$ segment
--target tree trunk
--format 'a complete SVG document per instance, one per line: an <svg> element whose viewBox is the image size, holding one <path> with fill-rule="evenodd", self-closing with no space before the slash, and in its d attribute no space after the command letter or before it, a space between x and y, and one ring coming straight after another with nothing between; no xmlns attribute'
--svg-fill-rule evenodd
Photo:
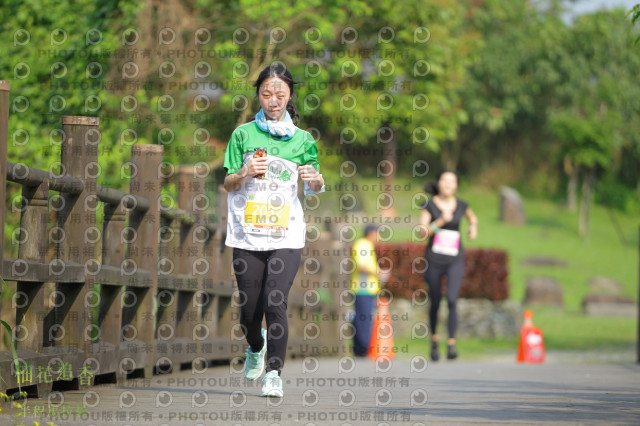
<svg viewBox="0 0 640 426"><path fill-rule="evenodd" d="M571 212L575 212L577 204L577 195L576 195L578 183L578 171L571 160L569 156L566 156L564 160L564 169L570 179L567 185L567 203L566 208Z"/></svg>
<svg viewBox="0 0 640 426"><path fill-rule="evenodd" d="M462 143L460 134L457 138L442 145L441 150L441 162L444 168L448 170L456 170L459 162L459 158L461 153L461 147Z"/></svg>
<svg viewBox="0 0 640 426"><path fill-rule="evenodd" d="M380 198L379 209L382 216L387 217L397 217L397 212L394 206L394 189L395 178L397 171L397 156L396 141L394 131L389 127L385 126L380 133L380 137L383 141L383 147L384 166L378 166L379 173L383 172L383 180L385 188L383 192L388 195Z"/></svg>
<svg viewBox="0 0 640 426"><path fill-rule="evenodd" d="M450 156L449 148L447 143L443 143L440 147L440 159L441 165L443 165L446 169L449 162Z"/></svg>
<svg viewBox="0 0 640 426"><path fill-rule="evenodd" d="M589 232L590 208L592 203L595 180L595 168L591 167L586 171L583 179L581 200L579 216L579 235L584 238L585 242L589 242Z"/></svg>
<svg viewBox="0 0 640 426"><path fill-rule="evenodd" d="M264 56L258 55L259 54L254 55L252 62L250 66L251 72L248 79L252 83L257 80L260 73L274 58L273 53L277 45L270 42L266 47ZM248 100L248 104L246 106L241 112L236 123L236 127L246 123L251 112L251 100ZM262 30L257 33L254 46L254 52L258 52L261 46L267 30Z"/></svg>
<svg viewBox="0 0 640 426"><path fill-rule="evenodd" d="M458 165L461 152L462 141L460 137L458 137L452 141L452 145L451 154L448 164L445 166L450 170L457 170Z"/></svg>

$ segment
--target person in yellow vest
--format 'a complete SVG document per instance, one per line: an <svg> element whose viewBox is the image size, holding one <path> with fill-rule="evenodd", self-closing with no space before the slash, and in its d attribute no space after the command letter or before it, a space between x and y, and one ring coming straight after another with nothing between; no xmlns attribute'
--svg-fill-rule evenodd
<svg viewBox="0 0 640 426"><path fill-rule="evenodd" d="M351 254L356 266L351 276L351 290L355 296L355 315L353 319L353 323L355 330L353 351L355 356L366 357L372 332L376 296L380 289L380 278L385 278L385 273L379 269L374 244L377 240L378 234L378 228L374 225L366 225L363 237L355 241Z"/></svg>

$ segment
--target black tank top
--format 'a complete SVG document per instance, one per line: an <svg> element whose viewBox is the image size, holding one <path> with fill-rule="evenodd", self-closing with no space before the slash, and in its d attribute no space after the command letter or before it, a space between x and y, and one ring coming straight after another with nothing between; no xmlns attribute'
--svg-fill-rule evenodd
<svg viewBox="0 0 640 426"><path fill-rule="evenodd" d="M426 251L426 256L428 263L449 264L456 260L460 259L464 256L464 252L462 244L462 237L459 241L458 255L453 255L438 253L433 251L434 235L429 240ZM455 231L459 232L462 218L466 213L468 207L468 203L456 197L456 207L454 211L452 220L441 227L440 229ZM431 222L435 221L437 219L442 215L442 212L431 198L429 200L424 208L432 215Z"/></svg>

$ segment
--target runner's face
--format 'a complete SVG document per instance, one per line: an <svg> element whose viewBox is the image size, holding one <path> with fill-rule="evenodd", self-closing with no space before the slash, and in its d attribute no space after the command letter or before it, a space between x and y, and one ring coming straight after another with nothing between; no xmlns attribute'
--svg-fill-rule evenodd
<svg viewBox="0 0 640 426"><path fill-rule="evenodd" d="M454 195L457 189L458 184L456 175L452 173L448 172L447 173L443 173L438 182L438 189L440 194L444 196L450 196Z"/></svg>
<svg viewBox="0 0 640 426"><path fill-rule="evenodd" d="M264 80L259 89L259 101L262 109L267 120L280 121L284 119L287 103L291 98L290 89L286 82L277 77L271 77L265 80Z"/></svg>

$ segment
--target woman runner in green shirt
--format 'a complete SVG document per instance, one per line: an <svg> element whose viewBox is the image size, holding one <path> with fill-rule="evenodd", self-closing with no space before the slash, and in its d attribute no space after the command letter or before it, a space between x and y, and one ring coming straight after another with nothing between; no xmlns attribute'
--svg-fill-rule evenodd
<svg viewBox="0 0 640 426"><path fill-rule="evenodd" d="M317 144L311 135L295 126L300 117L292 101L295 83L289 71L281 63L264 68L254 85L261 107L254 121L240 126L233 132L225 154L224 166L227 172L223 185L228 192L228 213L226 245L233 248L233 265L240 296L241 313L240 322L249 346L246 351L245 376L248 380L256 380L262 373L266 353L266 373L263 379L262 396L283 397L283 391L280 376L286 354L288 335L288 326L286 310L288 294L300 264L301 251L305 243L305 225L302 207L297 195L299 178L303 180L305 196L324 192L324 181L319 169ZM266 319L267 330L262 329L262 318Z"/></svg>

